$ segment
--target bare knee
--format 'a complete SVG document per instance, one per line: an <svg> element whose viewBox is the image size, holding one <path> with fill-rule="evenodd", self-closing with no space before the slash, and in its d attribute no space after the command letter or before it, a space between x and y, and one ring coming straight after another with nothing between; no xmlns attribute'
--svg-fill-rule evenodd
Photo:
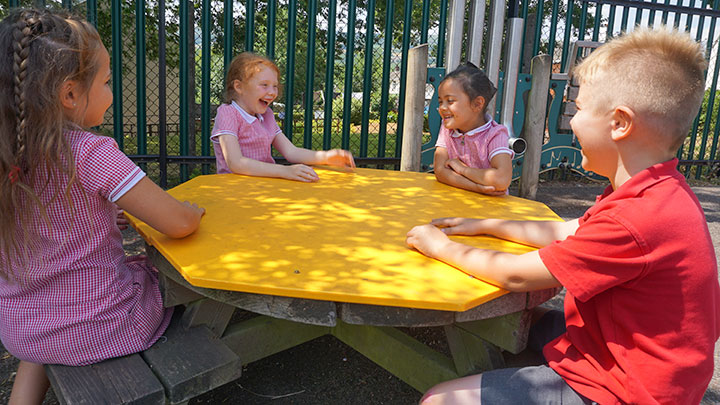
<svg viewBox="0 0 720 405"><path fill-rule="evenodd" d="M420 401L420 404L425 405L450 404L480 404L481 375L479 374L443 382L433 387L427 391Z"/></svg>

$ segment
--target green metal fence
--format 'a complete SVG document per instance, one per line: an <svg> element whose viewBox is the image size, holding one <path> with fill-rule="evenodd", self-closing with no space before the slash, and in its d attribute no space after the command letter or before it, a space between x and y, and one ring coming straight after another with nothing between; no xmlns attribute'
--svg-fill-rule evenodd
<svg viewBox="0 0 720 405"><path fill-rule="evenodd" d="M360 163L392 167L399 163L402 127L407 52L411 44L430 41L432 65L442 64L444 27L439 21L447 1L378 0L222 0L46 1L14 0L9 6L35 6L68 8L94 22L111 53L113 76L114 103L99 131L115 138L122 149L143 166L150 176L164 186L172 186L196 174L214 172L214 158L209 138L215 110L221 101L225 68L236 54L246 50L264 54L274 60L280 69L283 90L273 107L282 130L297 145L314 149L343 148L351 150Z"/></svg>
<svg viewBox="0 0 720 405"><path fill-rule="evenodd" d="M9 6L67 7L95 24L111 53L115 102L98 131L116 139L121 148L144 168L153 179L165 187L175 185L197 174L214 172L214 158L209 137L215 110L221 100L225 68L233 57L246 49L266 55L275 61L281 70L283 90L273 107L282 130L297 145L315 149L343 148L351 150L361 164L393 168L399 163L408 48L423 43L430 43L430 67L443 67L445 58L445 38L450 0L113 0L12 0L0 6L2 16ZM720 30L715 30L720 0L706 1L701 9L690 5L689 0L653 0L533 0L508 2L525 20L524 74L533 55L550 52L559 71L564 67L570 42L585 39L602 41L636 25L668 24L687 31L706 44L710 63L706 101L679 155L689 175L700 177L718 162L718 73L717 52L712 51ZM519 80L526 84L531 78L521 73ZM526 86L518 87L518 101ZM467 17L472 0L466 1ZM434 110L427 112L433 121Z"/></svg>

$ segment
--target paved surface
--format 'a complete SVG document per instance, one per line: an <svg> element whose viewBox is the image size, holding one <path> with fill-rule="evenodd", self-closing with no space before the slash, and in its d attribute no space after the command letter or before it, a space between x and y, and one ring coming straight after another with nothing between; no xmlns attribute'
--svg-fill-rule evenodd
<svg viewBox="0 0 720 405"><path fill-rule="evenodd" d="M240 379L190 401L191 404L212 404L227 403L262 404L266 403L281 404L406 404L417 403L422 394L413 389L350 348L331 337L323 337L245 366ZM595 196L603 190L602 186L569 182L548 182L541 185L536 199L545 203L564 219L578 218L593 204ZM703 206L718 256L720 256L720 187L693 187ZM0 403L7 403L17 361L0 347ZM720 345L716 345L715 362L715 373L702 404L720 404ZM410 329L406 331L440 351L447 351L441 340L442 329L438 328ZM522 353L517 356L507 356L508 365L520 365L533 362L538 359L531 353ZM137 252L142 241L134 232L126 232L126 248L131 252ZM56 398L50 392L45 404L57 404ZM553 306L561 306L561 298L557 297L547 304Z"/></svg>

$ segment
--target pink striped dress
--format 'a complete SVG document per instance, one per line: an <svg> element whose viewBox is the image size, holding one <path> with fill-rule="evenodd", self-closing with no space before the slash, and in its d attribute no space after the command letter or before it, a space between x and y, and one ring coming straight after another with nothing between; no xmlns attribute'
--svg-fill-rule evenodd
<svg viewBox="0 0 720 405"><path fill-rule="evenodd" d="M51 182L39 198L47 206L48 224L38 215L34 215L27 231L33 237L24 244L29 247L31 255L24 267L10 269L16 281L0 279L0 338L8 351L21 360L44 364L84 365L144 350L152 345L167 328L172 311L163 308L156 272L141 258L126 258L122 244L122 235L116 224L116 211L113 203L146 175L119 150L113 139L81 131L70 131L65 134L70 144L76 165L77 182L71 190L72 207L68 206L63 195L68 179L62 175L59 182ZM60 191L59 198L49 201L55 191ZM19 230L17 237L22 238L23 232Z"/></svg>
<svg viewBox="0 0 720 405"><path fill-rule="evenodd" d="M503 125L499 124L492 119L490 115L486 115L487 122L483 125L467 132L463 134L455 130L449 130L442 124L436 143L436 147L442 147L447 149L449 159L453 159L457 158L469 167L483 169L487 169L491 167L490 162L495 155L502 154L508 154L512 157L515 155L509 147L509 137L507 128Z"/></svg>
<svg viewBox="0 0 720 405"><path fill-rule="evenodd" d="M275 163L271 153L271 147L276 135L281 131L275 120L273 111L268 107L264 114L256 116L251 115L242 109L238 104L233 101L229 104L223 104L218 107L214 125L211 135L216 159L217 174L231 173L223 154L218 138L221 135L231 135L237 138L243 156L256 160L268 163Z"/></svg>

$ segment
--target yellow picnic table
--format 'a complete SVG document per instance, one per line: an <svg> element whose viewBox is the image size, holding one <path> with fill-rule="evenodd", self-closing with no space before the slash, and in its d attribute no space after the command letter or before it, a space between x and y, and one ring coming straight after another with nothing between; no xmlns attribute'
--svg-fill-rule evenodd
<svg viewBox="0 0 720 405"><path fill-rule="evenodd" d="M227 174L199 176L169 191L175 198L191 201L207 209L199 229L191 236L179 240L166 237L133 217L129 220L147 242L149 255L161 272L166 305L187 304L185 326L205 323L247 363L330 332L421 391L444 379L502 365L490 351L502 349L517 352L524 349L529 325L528 309L552 297L556 290L512 294L405 247L406 231L433 218L449 216L486 217L532 220L559 220L558 216L543 204L510 196L489 197L441 184L431 174L363 169L353 172L317 168L320 182L310 183ZM452 358L445 357L397 330L398 326L445 326ZM470 245L521 254L534 248L486 236L482 237L452 237ZM237 307L263 316L230 324L230 318Z"/></svg>

